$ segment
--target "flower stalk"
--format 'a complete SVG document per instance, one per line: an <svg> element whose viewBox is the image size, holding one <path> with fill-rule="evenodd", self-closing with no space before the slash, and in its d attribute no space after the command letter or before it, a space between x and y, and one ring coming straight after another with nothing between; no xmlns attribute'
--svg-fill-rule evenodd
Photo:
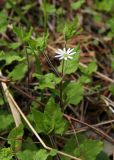
<svg viewBox="0 0 114 160"><path fill-rule="evenodd" d="M63 58L62 65L62 79L60 85L60 105L62 109L63 107L63 84L64 72L64 60Z"/></svg>
<svg viewBox="0 0 114 160"><path fill-rule="evenodd" d="M76 52L73 51L74 49L75 48L71 49L72 48L66 49L66 42L65 44L65 48L64 46L63 51L62 49L58 49L56 52L56 54L58 55L54 56L60 60L62 60L62 77L61 75L62 79L60 85L60 105L62 109L63 107L63 85L64 71L64 65L65 61L67 61L69 59L73 59L72 54L73 56Z"/></svg>

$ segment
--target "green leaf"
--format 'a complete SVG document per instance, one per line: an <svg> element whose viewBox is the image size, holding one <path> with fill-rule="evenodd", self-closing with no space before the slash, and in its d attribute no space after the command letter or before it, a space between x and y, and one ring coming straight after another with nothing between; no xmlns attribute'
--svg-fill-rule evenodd
<svg viewBox="0 0 114 160"><path fill-rule="evenodd" d="M13 123L14 120L13 119L12 115L8 114L6 111L0 110L0 124L1 122L0 127L0 131L3 131L7 129L7 131L9 127L10 129L10 127Z"/></svg>
<svg viewBox="0 0 114 160"><path fill-rule="evenodd" d="M112 37L114 36L114 17L110 18L107 22L111 30L108 35ZM110 57L113 58L114 60L114 57ZM113 62L113 61L112 60L112 62Z"/></svg>
<svg viewBox="0 0 114 160"><path fill-rule="evenodd" d="M12 160L13 154L11 149L9 148L3 148L1 149L0 150L0 160Z"/></svg>
<svg viewBox="0 0 114 160"><path fill-rule="evenodd" d="M22 6L22 8L24 11L24 13L26 13L31 9L36 6L36 3L34 2L30 2L32 3L27 3L27 4Z"/></svg>
<svg viewBox="0 0 114 160"><path fill-rule="evenodd" d="M111 67L114 71L114 56L112 56L111 59L112 59L111 63Z"/></svg>
<svg viewBox="0 0 114 160"><path fill-rule="evenodd" d="M79 51L76 51L76 55L75 53L72 57L73 57L73 59L65 61L64 62L64 74L66 74L64 75L73 73L78 69L79 63ZM62 72L62 61L59 67L58 66L58 71L61 72ZM75 50L74 49L74 51L75 51Z"/></svg>
<svg viewBox="0 0 114 160"><path fill-rule="evenodd" d="M98 155L96 159L97 160L110 160L108 156L105 152L101 151Z"/></svg>
<svg viewBox="0 0 114 160"><path fill-rule="evenodd" d="M22 149L25 150L29 150L34 151L38 149L37 146L37 144L33 142L35 141L31 139L33 138L27 137L28 138L24 141L23 142ZM27 115L27 117L29 120L30 122L30 119L28 117Z"/></svg>
<svg viewBox="0 0 114 160"><path fill-rule="evenodd" d="M86 136L81 134L77 134L77 136L76 134L77 138L75 136L72 136L66 140L65 144L63 148L64 152L65 152L72 155L77 157L76 154L76 152L75 151L78 146L78 145L79 142L79 144L83 143L86 138ZM70 158L66 157L65 158L63 155L62 160L70 160ZM78 144L77 141L77 140L78 138Z"/></svg>
<svg viewBox="0 0 114 160"><path fill-rule="evenodd" d="M36 152L29 150L26 150L18 152L17 151L16 155L19 160L33 160L33 157Z"/></svg>
<svg viewBox="0 0 114 160"><path fill-rule="evenodd" d="M67 139L65 144L63 148L66 153L70 154L75 156L75 151L78 146L75 136L72 136L68 139ZM81 134L77 134L77 137L79 144L83 143L83 142L86 138L87 137ZM64 160L69 160L69 158L65 157L61 160L66 159Z"/></svg>
<svg viewBox="0 0 114 160"><path fill-rule="evenodd" d="M5 65L9 65L10 64L14 61L18 61L19 62L23 60L24 58L19 57L21 56L16 55L17 53L16 52L10 53L11 52L8 53L0 52L0 61L4 60L5 61Z"/></svg>
<svg viewBox="0 0 114 160"><path fill-rule="evenodd" d="M96 9L100 11L104 11L109 12L113 9L114 5L114 1L112 0L108 1L108 4L106 0L101 0L103 1L96 0L96 4L95 2L96 6Z"/></svg>
<svg viewBox="0 0 114 160"><path fill-rule="evenodd" d="M63 30L63 35L64 33L65 40L67 40L71 38L76 34L76 30L78 22L78 21L77 17L73 22L69 21L67 21Z"/></svg>
<svg viewBox="0 0 114 160"><path fill-rule="evenodd" d="M66 124L65 120L63 119L63 115L60 108L55 102L53 98L50 98L46 106L44 113L45 117L44 118L45 129L49 132L54 131L54 133L59 134L63 134L64 130L65 130Z"/></svg>
<svg viewBox="0 0 114 160"><path fill-rule="evenodd" d="M8 75L9 78L13 78L11 79L15 81L18 80L22 80L20 79L24 78L25 74L27 71L27 65L25 63L21 63L17 65Z"/></svg>
<svg viewBox="0 0 114 160"><path fill-rule="evenodd" d="M85 73L87 75L91 75L93 73L97 71L97 66L96 61L92 61L91 64L90 62L86 68L81 66L79 66L80 69L82 73Z"/></svg>
<svg viewBox="0 0 114 160"><path fill-rule="evenodd" d="M26 32L21 26L20 28L15 26L13 28L14 33L16 34L19 39L20 37L20 41L23 42L28 42L29 38L30 39L33 29L32 26L28 32Z"/></svg>
<svg viewBox="0 0 114 160"><path fill-rule="evenodd" d="M96 160L96 158L101 152L103 148L103 143L101 141L88 139L87 137L81 134L77 134L78 143L77 142L76 138L77 137L73 136L69 139L67 140L65 145L64 148L64 152L65 152L72 155L81 158L79 159L88 160ZM70 158L64 157L62 157L62 160L70 160ZM103 158L102 160L104 160ZM78 144L79 143L79 146Z"/></svg>
<svg viewBox="0 0 114 160"><path fill-rule="evenodd" d="M4 33L6 31L7 27L7 16L6 12L2 11L0 13L0 33Z"/></svg>
<svg viewBox="0 0 114 160"><path fill-rule="evenodd" d="M79 148L77 148L75 152L76 152L77 156L81 157L83 160L96 160L97 155L102 151L103 147L103 143L100 141L87 139L81 144L80 144Z"/></svg>
<svg viewBox="0 0 114 160"><path fill-rule="evenodd" d="M1 107L4 103L4 101L2 97L0 97L0 105Z"/></svg>
<svg viewBox="0 0 114 160"><path fill-rule="evenodd" d="M52 149L49 154L51 156L55 156L57 154L57 150L56 149Z"/></svg>
<svg viewBox="0 0 114 160"><path fill-rule="evenodd" d="M53 132L57 134L63 134L63 133L66 128L66 122L63 118L63 115L59 106L55 103L53 98L50 98L45 108L44 113L37 111L33 109L32 110L33 117L35 122L36 126L38 132L41 132L45 134L49 134L49 133Z"/></svg>
<svg viewBox="0 0 114 160"><path fill-rule="evenodd" d="M12 129L8 136L8 140L9 138L8 142L11 146L13 151L15 151L15 152L19 150L20 150L22 143L22 137L24 133L23 129L23 125L18 126L20 127L14 127L16 128Z"/></svg>
<svg viewBox="0 0 114 160"><path fill-rule="evenodd" d="M46 13L49 14L53 14L57 11L56 10L55 6L49 3L45 3ZM42 6L41 9L44 10L44 6Z"/></svg>
<svg viewBox="0 0 114 160"><path fill-rule="evenodd" d="M63 92L64 96L64 101L68 104L72 104L76 105L79 104L82 99L84 94L84 90L82 84L81 84L78 82L73 82L69 84L68 84L66 88L64 90L64 94Z"/></svg>
<svg viewBox="0 0 114 160"><path fill-rule="evenodd" d="M35 122L36 126L36 129L38 133L42 132L46 132L44 130L44 121L43 123L44 119L44 114L41 112L34 109L32 109L33 118Z"/></svg>
<svg viewBox="0 0 114 160"><path fill-rule="evenodd" d="M30 49L32 54L34 54L34 52L39 51L39 52L43 52L45 49L47 45L48 39L49 34L47 33L48 34L44 35L41 37L34 39L30 39L28 42L29 46L29 50Z"/></svg>
<svg viewBox="0 0 114 160"><path fill-rule="evenodd" d="M85 2L85 0L78 0L80 1L71 3L71 8L74 10L76 10L80 8Z"/></svg>
<svg viewBox="0 0 114 160"><path fill-rule="evenodd" d="M8 46L8 48L15 50L16 49L21 45L19 42L12 42L14 43L9 43Z"/></svg>
<svg viewBox="0 0 114 160"><path fill-rule="evenodd" d="M86 84L91 82L91 80L89 76L83 75L79 77L78 81L82 84Z"/></svg>
<svg viewBox="0 0 114 160"><path fill-rule="evenodd" d="M0 46L8 46L8 42L6 40L2 39L0 39Z"/></svg>
<svg viewBox="0 0 114 160"><path fill-rule="evenodd" d="M47 74L43 75L41 75L36 73L32 75L37 78L39 81L40 82L38 87L35 88L42 89L48 88L55 89L55 85L60 83L61 79L62 78L57 77L52 73Z"/></svg>
<svg viewBox="0 0 114 160"><path fill-rule="evenodd" d="M44 149L40 149L35 155L33 158L33 160L47 160L48 157L51 156L53 157L54 156L57 154L57 150L54 149L49 152L48 151Z"/></svg>
<svg viewBox="0 0 114 160"><path fill-rule="evenodd" d="M48 156L48 154L47 150L43 149L40 149L35 155L33 158L33 160L46 160Z"/></svg>
<svg viewBox="0 0 114 160"><path fill-rule="evenodd" d="M65 9L64 9L61 7L60 7L56 9L56 14L57 16L62 15L66 14L65 13ZM59 22L60 25L61 21L60 19L59 19L60 24Z"/></svg>
<svg viewBox="0 0 114 160"><path fill-rule="evenodd" d="M112 95L114 95L114 84L113 84L109 86L109 90L111 91Z"/></svg>

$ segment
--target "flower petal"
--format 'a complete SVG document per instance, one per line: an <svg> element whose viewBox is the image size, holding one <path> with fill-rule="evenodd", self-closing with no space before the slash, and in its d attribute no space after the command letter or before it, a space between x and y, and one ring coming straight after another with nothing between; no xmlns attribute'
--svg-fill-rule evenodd
<svg viewBox="0 0 114 160"><path fill-rule="evenodd" d="M73 59L73 57L69 56L68 57L69 59Z"/></svg>
<svg viewBox="0 0 114 160"><path fill-rule="evenodd" d="M64 54L64 52L60 49L57 49L59 50L55 52L58 54Z"/></svg>
<svg viewBox="0 0 114 160"><path fill-rule="evenodd" d="M74 49L75 48L71 49L69 48L67 51L67 53L71 53Z"/></svg>
<svg viewBox="0 0 114 160"><path fill-rule="evenodd" d="M64 53L66 53L66 48L63 48Z"/></svg>
<svg viewBox="0 0 114 160"><path fill-rule="evenodd" d="M54 57L61 57L63 55L57 55Z"/></svg>
<svg viewBox="0 0 114 160"><path fill-rule="evenodd" d="M63 55L62 57L59 58L59 60L64 59Z"/></svg>
<svg viewBox="0 0 114 160"><path fill-rule="evenodd" d="M61 52L56 52L56 54L63 55L65 54Z"/></svg>
<svg viewBox="0 0 114 160"><path fill-rule="evenodd" d="M77 52L71 52L73 53L69 53L69 55L72 55L76 53Z"/></svg>
<svg viewBox="0 0 114 160"><path fill-rule="evenodd" d="M63 60L73 59L73 57L71 55L75 54L77 52L73 52L74 48L70 49L72 48L65 49L67 48L62 48L64 49L57 49L56 54L58 54L54 56L60 60L65 59Z"/></svg>
<svg viewBox="0 0 114 160"><path fill-rule="evenodd" d="M71 49L70 47L67 51L67 53L69 53Z"/></svg>
<svg viewBox="0 0 114 160"><path fill-rule="evenodd" d="M65 60L69 59L67 58L69 57L64 57Z"/></svg>

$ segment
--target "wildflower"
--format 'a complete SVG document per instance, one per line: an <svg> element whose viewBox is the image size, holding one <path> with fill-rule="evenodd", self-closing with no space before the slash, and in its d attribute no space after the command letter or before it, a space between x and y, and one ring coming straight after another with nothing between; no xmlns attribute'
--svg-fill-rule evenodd
<svg viewBox="0 0 114 160"><path fill-rule="evenodd" d="M59 55L54 56L57 58L59 58L59 60L65 59L64 60L70 59L74 58L71 56L77 52L73 52L74 48L72 49L70 48L66 50L66 48L62 49L64 50L60 49L59 49L55 52Z"/></svg>

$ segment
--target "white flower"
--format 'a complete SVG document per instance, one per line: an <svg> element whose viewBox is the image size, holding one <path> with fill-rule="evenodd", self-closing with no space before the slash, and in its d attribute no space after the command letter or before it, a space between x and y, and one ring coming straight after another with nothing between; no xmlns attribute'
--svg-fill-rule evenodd
<svg viewBox="0 0 114 160"><path fill-rule="evenodd" d="M64 60L70 59L74 58L71 56L77 52L73 52L74 48L72 49L70 48L66 50L66 48L62 49L64 50L60 49L59 49L55 52L58 54L54 57L59 58L59 60L65 59Z"/></svg>

